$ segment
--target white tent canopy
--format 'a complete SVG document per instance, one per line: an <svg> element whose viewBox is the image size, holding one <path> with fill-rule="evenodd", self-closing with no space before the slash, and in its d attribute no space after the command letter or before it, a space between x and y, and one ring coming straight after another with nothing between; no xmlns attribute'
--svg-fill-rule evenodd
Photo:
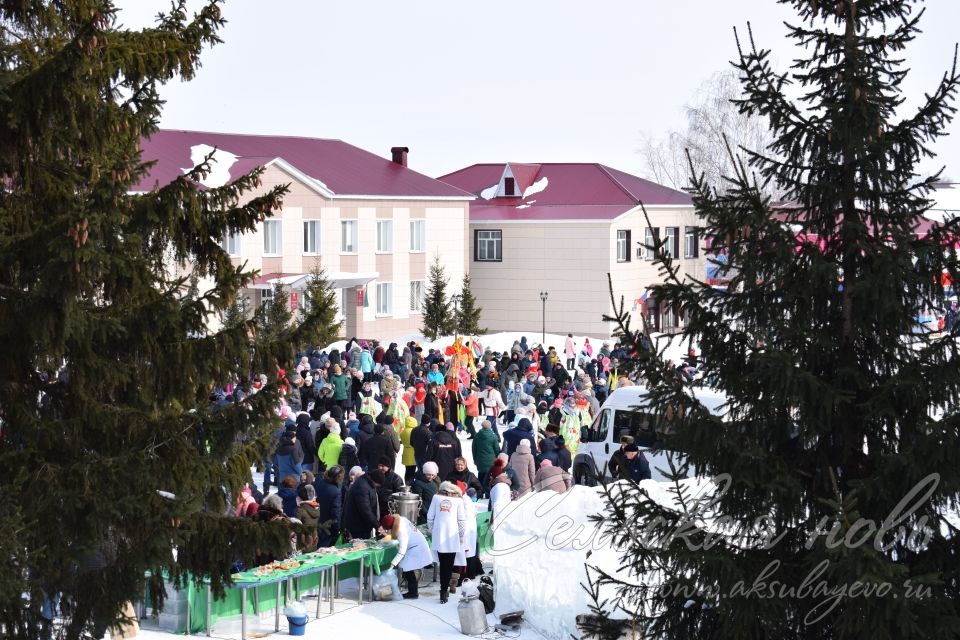
<svg viewBox="0 0 960 640"><path fill-rule="evenodd" d="M346 289L366 284L378 278L379 272L361 273L337 272L329 272L326 276L333 289ZM301 289L305 287L311 274L285 274L270 278L261 279L247 286L251 289L271 289L278 284L295 289Z"/></svg>

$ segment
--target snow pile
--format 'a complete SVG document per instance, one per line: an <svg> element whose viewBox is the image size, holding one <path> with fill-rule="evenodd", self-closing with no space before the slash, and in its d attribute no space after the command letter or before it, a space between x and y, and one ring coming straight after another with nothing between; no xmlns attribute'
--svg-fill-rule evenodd
<svg viewBox="0 0 960 640"><path fill-rule="evenodd" d="M231 181L230 168L238 161L238 156L227 151L204 144L191 146L191 160L193 166L181 169L185 174L194 169L197 165L201 164L208 155L213 154L209 162L210 170L206 176L200 180L201 184L210 188L220 187Z"/></svg>
<svg viewBox="0 0 960 640"><path fill-rule="evenodd" d="M480 197L485 200L491 199L495 197L499 188L499 183L498 183L484 189L480 193Z"/></svg>
<svg viewBox="0 0 960 640"><path fill-rule="evenodd" d="M600 489L574 485L567 493L537 492L509 505L494 528L494 567L496 578L497 614L522 609L526 620L545 637L559 639L579 636L575 616L587 613L590 600L583 586L588 583L587 565L632 580L622 569L621 554L590 520L590 515L605 512L604 497ZM670 483L643 481L641 485L657 503L667 505L676 505ZM695 478L681 482L689 486L691 496L713 491L709 480ZM601 599L615 597L614 589L601 590ZM545 574L555 578L545 580Z"/></svg>
<svg viewBox="0 0 960 640"><path fill-rule="evenodd" d="M532 195L534 195L543 191L547 188L548 184L548 177L543 177L532 184L525 190L523 194L523 198L526 198Z"/></svg>

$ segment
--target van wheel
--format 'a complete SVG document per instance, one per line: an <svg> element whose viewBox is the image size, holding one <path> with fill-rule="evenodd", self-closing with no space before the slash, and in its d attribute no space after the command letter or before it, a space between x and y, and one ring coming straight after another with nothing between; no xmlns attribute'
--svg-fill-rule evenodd
<svg viewBox="0 0 960 640"><path fill-rule="evenodd" d="M596 480L590 472L586 465L580 465L575 466L573 475L575 484L585 486L596 486Z"/></svg>

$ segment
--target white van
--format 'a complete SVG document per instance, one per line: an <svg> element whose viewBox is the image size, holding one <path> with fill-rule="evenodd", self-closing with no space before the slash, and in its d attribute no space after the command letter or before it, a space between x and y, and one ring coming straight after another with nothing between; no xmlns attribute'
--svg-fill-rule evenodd
<svg viewBox="0 0 960 640"><path fill-rule="evenodd" d="M601 472L609 479L607 468L610 458L620 447L620 438L625 435L633 436L635 442L641 449L650 465L652 479L660 481L667 480L659 470L667 468L666 455L663 451L654 453L649 450L658 441L658 429L663 429L663 422L643 406L647 403L648 390L645 386L637 385L615 390L606 400L590 427L582 431L577 454L573 461L572 474L576 484L591 484ZM690 387L691 394L715 415L722 415L727 398L723 393L702 387Z"/></svg>

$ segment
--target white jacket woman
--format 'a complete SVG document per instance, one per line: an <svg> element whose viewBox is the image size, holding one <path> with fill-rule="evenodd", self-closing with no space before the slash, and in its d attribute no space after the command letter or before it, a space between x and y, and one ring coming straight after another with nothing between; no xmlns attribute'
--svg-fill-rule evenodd
<svg viewBox="0 0 960 640"><path fill-rule="evenodd" d="M434 553L434 559L438 560L437 553L457 553L454 565L460 566L465 564L465 558L466 514L462 498L458 496L443 495L439 493L433 497L427 516L428 527L431 533L431 547Z"/></svg>
<svg viewBox="0 0 960 640"><path fill-rule="evenodd" d="M433 564L433 559L428 542L424 536L409 520L402 516L391 513L388 517L392 519L391 526L388 530L398 543L397 554L391 564L395 567L399 566L402 572L414 571Z"/></svg>
<svg viewBox="0 0 960 640"><path fill-rule="evenodd" d="M464 495L462 498L465 512L466 524L464 539L465 543L465 557L469 559L476 556L478 531L477 526L477 514L476 505L468 495Z"/></svg>

